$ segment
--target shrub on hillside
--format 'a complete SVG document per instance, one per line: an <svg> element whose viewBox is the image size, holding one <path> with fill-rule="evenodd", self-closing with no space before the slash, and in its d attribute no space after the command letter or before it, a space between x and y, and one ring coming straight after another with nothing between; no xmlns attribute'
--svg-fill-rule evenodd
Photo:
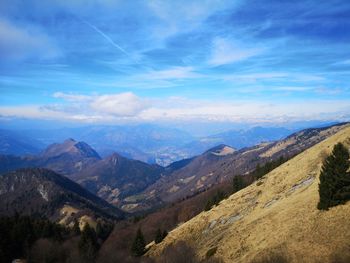
<svg viewBox="0 0 350 263"><path fill-rule="evenodd" d="M244 181L241 175L237 175L233 177L232 182L232 193L238 192L240 190L246 187L247 185Z"/></svg>
<svg viewBox="0 0 350 263"><path fill-rule="evenodd" d="M206 258L210 258L211 257L216 253L217 249L217 247L214 247L210 249L206 252Z"/></svg>
<svg viewBox="0 0 350 263"><path fill-rule="evenodd" d="M205 206L205 211L209 211L214 205L218 205L220 202L221 201L227 197L227 194L224 192L220 190L218 190L215 195L208 200Z"/></svg>
<svg viewBox="0 0 350 263"><path fill-rule="evenodd" d="M162 231L160 230L162 229L158 228L155 235L155 239L154 240L156 244L157 244L163 241L163 240L167 235L168 234L166 230Z"/></svg>
<svg viewBox="0 0 350 263"><path fill-rule="evenodd" d="M211 263L222 263L222 260L218 258L210 257L209 259L205 259L201 261L197 255L196 254L194 249L184 241L180 241L176 243L176 244L168 246L163 252L159 259L158 257L157 263Z"/></svg>
<svg viewBox="0 0 350 263"><path fill-rule="evenodd" d="M176 244L168 246L163 252L163 253L157 262L162 263L178 263L182 262L193 263L199 263L199 261L192 247L191 247L183 241L180 241L176 243Z"/></svg>
<svg viewBox="0 0 350 263"><path fill-rule="evenodd" d="M270 253L260 256L253 260L251 263L286 263L290 262L285 252L281 252L271 251Z"/></svg>
<svg viewBox="0 0 350 263"><path fill-rule="evenodd" d="M343 247L339 247L331 254L329 262L332 263L349 263L350 261L350 244L348 244Z"/></svg>
<svg viewBox="0 0 350 263"><path fill-rule="evenodd" d="M276 168L287 161L288 161L288 158L285 158L283 155L276 160L268 161L261 166L258 164L255 169L252 173L252 176L257 180Z"/></svg>

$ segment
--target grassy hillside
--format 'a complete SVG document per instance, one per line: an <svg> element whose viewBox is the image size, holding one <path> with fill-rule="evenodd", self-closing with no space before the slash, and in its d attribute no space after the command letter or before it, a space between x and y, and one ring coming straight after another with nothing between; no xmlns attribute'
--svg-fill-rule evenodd
<svg viewBox="0 0 350 263"><path fill-rule="evenodd" d="M205 257L206 253L213 248L217 248L215 255L219 255L226 262L253 262L263 258L267 255L280 254L287 258L289 262L340 262L340 259L334 259L338 255L344 255L345 250L349 251L350 245L350 203L331 208L328 212L317 210L317 205L319 198L318 191L319 175L323 159L329 154L335 144L341 142L350 147L350 127L346 127L336 134L298 155L271 172L252 185L234 194L209 211L202 213L170 232L164 241L157 245L153 245L148 254L153 257L160 254L164 248L180 240L184 240L193 246L201 257Z"/></svg>

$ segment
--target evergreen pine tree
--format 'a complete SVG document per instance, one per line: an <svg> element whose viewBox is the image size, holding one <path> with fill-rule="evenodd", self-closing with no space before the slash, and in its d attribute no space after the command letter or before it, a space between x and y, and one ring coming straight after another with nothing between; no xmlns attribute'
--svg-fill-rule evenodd
<svg viewBox="0 0 350 263"><path fill-rule="evenodd" d="M205 206L204 210L207 211L208 211L212 208L213 204L211 200L208 200Z"/></svg>
<svg viewBox="0 0 350 263"><path fill-rule="evenodd" d="M79 251L81 255L84 260L84 262L94 262L97 255L98 248L98 244L96 234L93 228L90 227L89 224L85 224L83 231L82 230L81 235L79 243Z"/></svg>
<svg viewBox="0 0 350 263"><path fill-rule="evenodd" d="M348 172L349 166L349 153L346 147L343 144L339 143L334 146L331 155L326 158L323 164L320 176L320 180L319 189L320 200L318 204L318 209L326 210L330 207L345 203L346 201L350 199L350 173Z"/></svg>
<svg viewBox="0 0 350 263"><path fill-rule="evenodd" d="M138 257L142 256L145 252L145 246L146 246L144 237L142 232L140 228L139 228L136 235L131 248L132 255Z"/></svg>
<svg viewBox="0 0 350 263"><path fill-rule="evenodd" d="M261 170L263 170L260 165L259 163L258 163L255 169L254 174L255 179L258 179L262 177L263 175L263 171Z"/></svg>
<svg viewBox="0 0 350 263"><path fill-rule="evenodd" d="M96 234L98 238L102 238L103 234L103 229L102 225L100 221L98 221L96 227Z"/></svg>
<svg viewBox="0 0 350 263"><path fill-rule="evenodd" d="M162 241L168 234L167 230L164 230L162 234Z"/></svg>
<svg viewBox="0 0 350 263"><path fill-rule="evenodd" d="M80 235L80 230L79 223L77 219L74 219L73 232L75 235Z"/></svg>
<svg viewBox="0 0 350 263"><path fill-rule="evenodd" d="M163 235L161 230L158 228L156 232L155 239L154 239L156 244L160 243L163 239Z"/></svg>
<svg viewBox="0 0 350 263"><path fill-rule="evenodd" d="M232 181L233 193L234 193L244 188L245 186L245 184L243 180L242 176L238 175L236 176L234 176Z"/></svg>

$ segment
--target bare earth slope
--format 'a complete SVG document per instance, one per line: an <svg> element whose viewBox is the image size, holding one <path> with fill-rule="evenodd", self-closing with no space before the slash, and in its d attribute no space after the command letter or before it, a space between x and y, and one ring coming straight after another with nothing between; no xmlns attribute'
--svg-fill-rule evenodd
<svg viewBox="0 0 350 263"><path fill-rule="evenodd" d="M319 174L324 157L329 154L335 144L342 141L348 148L350 144L350 127L347 127L325 140L303 152L271 172L255 183L231 196L209 211L202 213L170 232L164 241L157 245L153 245L148 254L155 257L166 247L180 240L184 240L193 245L199 255L203 257L210 248L217 247L216 255L220 255L225 262L249 262L273 251L281 251L288 256L290 262L330 262L333 253L339 252L347 246L348 251L350 244L350 203L332 208L328 211L317 211Z"/></svg>

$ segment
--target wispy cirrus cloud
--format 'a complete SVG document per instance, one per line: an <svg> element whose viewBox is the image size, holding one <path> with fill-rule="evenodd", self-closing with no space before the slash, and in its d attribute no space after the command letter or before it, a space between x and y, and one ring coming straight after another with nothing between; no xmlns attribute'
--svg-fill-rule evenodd
<svg viewBox="0 0 350 263"><path fill-rule="evenodd" d="M35 57L41 59L52 59L57 57L62 54L57 47L52 39L38 28L33 26L24 25L19 25L15 24L10 21L4 19L0 19L0 58L3 60L21 60Z"/></svg>
<svg viewBox="0 0 350 263"><path fill-rule="evenodd" d="M213 40L213 45L210 57L208 61L209 65L217 66L234 63L240 61L253 57L263 52L263 48L246 48L243 44L239 44L224 38L217 38Z"/></svg>
<svg viewBox="0 0 350 263"><path fill-rule="evenodd" d="M147 1L147 5L151 13L161 21L155 25L151 30L153 38L164 40L175 35L193 31L203 26L203 23L211 16L217 12L228 9L228 8L232 10L236 8L241 4L241 0L234 1L224 0L204 0L200 2L194 1L185 1L181 0L177 1L170 1L157 0L153 1Z"/></svg>
<svg viewBox="0 0 350 263"><path fill-rule="evenodd" d="M202 76L201 74L197 73L193 67L171 67L171 68L160 70L151 70L147 73L138 75L135 76L135 79L146 80L177 80L186 79L197 78Z"/></svg>

